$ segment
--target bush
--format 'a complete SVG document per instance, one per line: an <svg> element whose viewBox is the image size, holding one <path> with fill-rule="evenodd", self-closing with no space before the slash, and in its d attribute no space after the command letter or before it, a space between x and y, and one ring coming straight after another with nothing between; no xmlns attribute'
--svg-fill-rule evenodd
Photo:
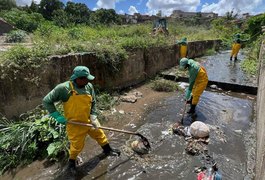
<svg viewBox="0 0 265 180"><path fill-rule="evenodd" d="M58 160L64 153L64 158L67 158L68 152L68 142L66 136L65 127L56 123L56 121L44 116L47 113L39 107L32 111L27 113L20 116L20 120L18 122L14 121L7 121L5 118L0 121L0 171L1 174L8 169L17 167L18 165L22 165L30 163L35 160L45 158L47 157L51 160Z"/></svg>
<svg viewBox="0 0 265 180"><path fill-rule="evenodd" d="M118 102L109 94L105 93L101 93L101 94L97 96L97 107L101 110L109 110Z"/></svg>
<svg viewBox="0 0 265 180"><path fill-rule="evenodd" d="M7 34L6 41L6 42L11 43L13 43L24 42L26 37L27 37L27 35L25 31L19 30L15 30L17 31L11 31L11 32Z"/></svg>
<svg viewBox="0 0 265 180"><path fill-rule="evenodd" d="M256 41L253 42L251 46L247 51L248 51L246 57L244 61L240 64L242 69L248 74L251 75L256 75L257 77L259 61L259 56L261 44L264 38L264 35L262 35L258 37Z"/></svg>
<svg viewBox="0 0 265 180"><path fill-rule="evenodd" d="M178 86L177 83L174 82L169 80L161 79L157 79L153 81L152 80L151 87L151 88L157 91L170 92L180 89L179 88Z"/></svg>
<svg viewBox="0 0 265 180"><path fill-rule="evenodd" d="M4 13L3 18L9 23L10 23L19 29L21 29L28 32L32 32L36 30L40 24L44 21L44 19L41 14L37 13L27 13L26 11L22 11L17 9L13 9L10 11L6 11L8 12Z"/></svg>

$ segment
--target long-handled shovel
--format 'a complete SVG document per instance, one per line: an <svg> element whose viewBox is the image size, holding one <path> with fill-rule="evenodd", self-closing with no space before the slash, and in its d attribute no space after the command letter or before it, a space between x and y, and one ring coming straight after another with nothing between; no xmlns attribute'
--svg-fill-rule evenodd
<svg viewBox="0 0 265 180"><path fill-rule="evenodd" d="M125 130L115 129L113 128L100 126L99 129L107 130L112 131L123 133L135 135L139 136L141 139L141 140L146 148L149 150L151 149L150 143L149 142L146 137L145 137L139 133L134 132ZM93 127L93 125L91 124L84 123L73 121L69 121L66 123L72 124L84 126Z"/></svg>
<svg viewBox="0 0 265 180"><path fill-rule="evenodd" d="M186 100L185 104L182 117L181 120L181 124L183 125L184 118L186 111L187 102Z"/></svg>

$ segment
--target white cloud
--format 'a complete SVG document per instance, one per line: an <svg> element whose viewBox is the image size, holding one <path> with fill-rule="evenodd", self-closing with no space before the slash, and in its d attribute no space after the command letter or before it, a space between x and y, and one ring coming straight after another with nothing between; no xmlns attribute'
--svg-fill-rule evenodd
<svg viewBox="0 0 265 180"><path fill-rule="evenodd" d="M98 9L102 8L107 9L115 9L115 5L116 1L118 2L118 0L102 0L98 0L96 4L97 6L97 7L93 9Z"/></svg>
<svg viewBox="0 0 265 180"><path fill-rule="evenodd" d="M33 0L16 0L16 4L19 6L22 6L31 5L32 1ZM38 4L40 3L40 0L34 0L35 3Z"/></svg>
<svg viewBox="0 0 265 180"><path fill-rule="evenodd" d="M120 10L119 9L118 14L124 14L126 13L122 10Z"/></svg>
<svg viewBox="0 0 265 180"><path fill-rule="evenodd" d="M216 3L209 4L207 3L203 5L202 6L202 12L211 12L218 13L218 15L225 15L227 11L228 12L231 12L233 9L234 14L237 13L241 14L244 13L257 14L256 9L258 9L259 5L264 7L264 4L262 5L262 0L224 0L220 0Z"/></svg>
<svg viewBox="0 0 265 180"><path fill-rule="evenodd" d="M137 9L133 6L130 6L128 10L128 13L131 15L135 14L133 13L138 13Z"/></svg>
<svg viewBox="0 0 265 180"><path fill-rule="evenodd" d="M148 11L149 14L155 14L160 10L162 11L162 15L164 15L169 16L172 12L174 10L180 10L188 12L196 12L196 10L200 3L200 0L148 0L148 2L146 4Z"/></svg>

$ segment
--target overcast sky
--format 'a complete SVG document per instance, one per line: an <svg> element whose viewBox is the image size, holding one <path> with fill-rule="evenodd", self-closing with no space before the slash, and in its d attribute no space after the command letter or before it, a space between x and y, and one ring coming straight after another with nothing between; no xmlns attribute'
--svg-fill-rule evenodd
<svg viewBox="0 0 265 180"><path fill-rule="evenodd" d="M111 9L115 9L116 13L123 14L125 13L130 14L136 13L138 12L142 14L156 14L160 10L162 11L162 15L166 16L171 14L173 10L180 10L190 12L212 12L217 13L220 15L224 15L227 11L231 12L232 10L241 14L244 13L249 13L253 15L265 12L265 0L70 0L73 2L85 3L89 9L94 10L100 8ZM31 0L16 0L18 5L27 5L31 4ZM38 4L41 0L33 0ZM68 0L62 0L65 4Z"/></svg>

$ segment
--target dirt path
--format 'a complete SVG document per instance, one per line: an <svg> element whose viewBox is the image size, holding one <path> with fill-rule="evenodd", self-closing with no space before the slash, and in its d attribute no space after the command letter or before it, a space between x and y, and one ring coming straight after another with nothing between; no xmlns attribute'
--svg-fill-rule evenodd
<svg viewBox="0 0 265 180"><path fill-rule="evenodd" d="M118 127L121 125L125 126L126 124L131 123L140 123L141 125L141 120L143 120L144 116L145 113L154 105L158 104L165 98L174 94L174 92L159 92L152 89L150 83L134 88L127 92L125 92L129 94L134 92L138 92L143 95L134 103L124 102L120 102L119 105L115 106L116 113L105 112L106 117L107 115L108 122L105 122L104 125L108 125L114 127Z"/></svg>

